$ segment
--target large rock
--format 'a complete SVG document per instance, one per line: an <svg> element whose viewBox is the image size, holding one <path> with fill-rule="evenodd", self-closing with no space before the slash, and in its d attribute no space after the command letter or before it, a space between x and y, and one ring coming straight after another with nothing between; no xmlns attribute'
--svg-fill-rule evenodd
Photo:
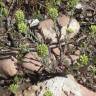
<svg viewBox="0 0 96 96"><path fill-rule="evenodd" d="M41 22L40 23L38 28L41 30L41 34L42 34L44 39L47 40L49 40L53 42L57 42L56 36L56 32L54 30L54 22L50 19L46 19L48 20L45 20Z"/></svg>
<svg viewBox="0 0 96 96"><path fill-rule="evenodd" d="M22 62L22 67L24 67L24 68L33 72L37 72L38 73L43 71L41 70L43 70L46 69L44 70L51 72L49 71L53 70L53 66L54 62L56 66L56 64L55 61L56 63L56 59L54 55L52 54L51 53L50 57L42 58L38 56L36 52L29 52L31 53L27 53L22 61L23 63Z"/></svg>
<svg viewBox="0 0 96 96"><path fill-rule="evenodd" d="M65 78L66 77L56 77L51 79L50 79L43 82L43 87L41 92L39 92L41 93L37 95L39 96L43 96L43 94L47 91L45 90L50 90L53 94L53 96L70 96L71 93L75 95L72 96L83 96L80 89L79 85L75 82L69 77Z"/></svg>
<svg viewBox="0 0 96 96"><path fill-rule="evenodd" d="M91 91L86 88L83 86L77 83L73 76L69 74L69 75L66 76L68 77L62 77L58 76L44 81L37 83L37 85L33 85L28 88L29 89L24 90L23 95L26 96L46 96L43 94L47 91L50 91L53 95L51 96L96 96L96 92ZM15 95L18 96L23 96L21 95ZM22 92L21 93L22 95Z"/></svg>
<svg viewBox="0 0 96 96"><path fill-rule="evenodd" d="M60 51L58 47L52 49L53 54L58 55L56 56L60 56Z"/></svg>
<svg viewBox="0 0 96 96"><path fill-rule="evenodd" d="M0 74L9 76L13 76L16 75L17 71L15 63L17 63L17 60L13 57L11 58L0 60Z"/></svg>
<svg viewBox="0 0 96 96"><path fill-rule="evenodd" d="M47 90L51 91L53 94L53 96L96 96L96 93L93 92L84 87L76 82L72 75L67 75L67 77L56 77L45 81L41 84L42 88L38 95L39 96L43 96L43 95L46 91Z"/></svg>
<svg viewBox="0 0 96 96"><path fill-rule="evenodd" d="M28 53L27 53L24 58L23 61L23 62L22 66L26 69L33 71L39 71L40 67L41 69L42 63L40 61L40 57L38 56L36 52L30 53L32 52Z"/></svg>

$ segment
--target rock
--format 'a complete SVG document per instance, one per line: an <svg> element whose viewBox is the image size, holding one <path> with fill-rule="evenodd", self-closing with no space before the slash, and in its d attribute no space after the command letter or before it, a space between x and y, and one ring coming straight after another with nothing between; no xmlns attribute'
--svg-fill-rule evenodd
<svg viewBox="0 0 96 96"><path fill-rule="evenodd" d="M78 56L80 56L80 50L76 50L74 54Z"/></svg>
<svg viewBox="0 0 96 96"><path fill-rule="evenodd" d="M0 73L4 75L11 76L12 76L16 75L17 71L15 63L17 63L17 60L13 57L11 58L0 60Z"/></svg>
<svg viewBox="0 0 96 96"><path fill-rule="evenodd" d="M31 86L23 91L23 95L21 91L20 95L17 94L16 96L36 96L36 91L40 88L38 86L34 85Z"/></svg>
<svg viewBox="0 0 96 96"><path fill-rule="evenodd" d="M64 65L69 66L72 64L71 60L68 56L64 56Z"/></svg>
<svg viewBox="0 0 96 96"><path fill-rule="evenodd" d="M56 56L60 56L60 52L59 48L53 48L52 50L53 54L58 55Z"/></svg>
<svg viewBox="0 0 96 96"><path fill-rule="evenodd" d="M41 92L39 92L41 93L37 95L39 96L43 96L43 94L47 91L45 90L50 90L53 94L53 96L70 96L71 93L75 95L72 96L83 96L80 89L79 85L69 77L67 75L67 78L63 77L57 77L44 81L42 85L43 85L42 88Z"/></svg>
<svg viewBox="0 0 96 96"><path fill-rule="evenodd" d="M55 58L54 54L50 54L49 58L47 58L47 60L44 65L45 66L45 70L50 73L50 72L55 73L56 71L57 64L56 57Z"/></svg>
<svg viewBox="0 0 96 96"><path fill-rule="evenodd" d="M58 18L58 23L62 28L61 27L61 32L62 36L61 39L64 39L66 37L70 39L74 37L79 31L80 27L79 23L76 19L68 17L68 16L63 15L59 17ZM68 29L71 29L73 31L69 33L65 31Z"/></svg>
<svg viewBox="0 0 96 96"><path fill-rule="evenodd" d="M18 92L14 95L17 96L25 96L21 93L23 92Z"/></svg>
<svg viewBox="0 0 96 96"><path fill-rule="evenodd" d="M68 47L67 51L69 51L73 53L75 49L75 46L73 44L69 44Z"/></svg>
<svg viewBox="0 0 96 96"><path fill-rule="evenodd" d="M79 3L74 7L77 9L83 9L83 5L80 3Z"/></svg>
<svg viewBox="0 0 96 96"><path fill-rule="evenodd" d="M41 69L42 63L40 61L40 56L39 58L36 52L33 53L29 52L31 53L27 53L24 58L23 61L23 62L22 66L26 69L33 71L37 71L35 72L39 71L40 67Z"/></svg>
<svg viewBox="0 0 96 96"><path fill-rule="evenodd" d="M39 82L35 85L30 86L28 89L24 90L23 95L26 96L44 96L44 94L47 90L51 92L53 95L51 96L96 96L96 92L91 91L86 88L83 86L77 83L73 76L70 74L65 77L57 76L53 78L51 78L41 82Z"/></svg>
<svg viewBox="0 0 96 96"><path fill-rule="evenodd" d="M85 87L79 84L81 91L83 95L84 96L96 96L96 92L91 91L89 90Z"/></svg>
<svg viewBox="0 0 96 96"><path fill-rule="evenodd" d="M39 41L40 42L44 42L44 40L42 36L39 32L36 32L36 36Z"/></svg>
<svg viewBox="0 0 96 96"><path fill-rule="evenodd" d="M49 42L49 43L57 43L57 36L55 30L54 30L54 22L51 19L47 19L41 22L40 23L38 28L41 30L41 33L40 33L42 35L42 37L46 42ZM64 39L66 34L63 33L63 34L61 33L61 39ZM40 40L41 40L41 37ZM63 30L64 31L64 30ZM66 30L65 30L66 31ZM65 33L66 33L66 32Z"/></svg>
<svg viewBox="0 0 96 96"><path fill-rule="evenodd" d="M96 96L96 92L94 92L88 89L82 85L78 83L77 84L79 85L82 95L83 96ZM68 75L72 80L76 82L75 78L71 75Z"/></svg>
<svg viewBox="0 0 96 96"><path fill-rule="evenodd" d="M67 26L69 24L70 18L67 16L63 15L57 18L57 19L59 26L64 27L62 26Z"/></svg>
<svg viewBox="0 0 96 96"><path fill-rule="evenodd" d="M47 19L41 22L40 23L38 28L43 30L43 28L46 29L52 30L53 27L54 29L54 24L53 20L49 19Z"/></svg>
<svg viewBox="0 0 96 96"><path fill-rule="evenodd" d="M46 40L50 40L52 42L57 42L56 33L54 30L54 23L51 19L47 19L41 22L40 23L38 28L41 30L41 34L42 34L44 38L43 38L46 42Z"/></svg>
<svg viewBox="0 0 96 96"><path fill-rule="evenodd" d="M0 84L0 96L10 96L11 95L9 91L8 93L8 89L3 87L2 88Z"/></svg>
<svg viewBox="0 0 96 96"><path fill-rule="evenodd" d="M73 44L69 44L69 48L72 49L74 49L75 46Z"/></svg>
<svg viewBox="0 0 96 96"><path fill-rule="evenodd" d="M79 56L74 55L70 55L71 59L72 59L73 63L76 63L79 58Z"/></svg>
<svg viewBox="0 0 96 96"><path fill-rule="evenodd" d="M38 25L40 21L37 19L33 19L32 23L31 21L29 21L30 27L33 27Z"/></svg>
<svg viewBox="0 0 96 96"><path fill-rule="evenodd" d="M70 39L74 37L79 31L80 30L80 26L78 21L76 19L72 18L71 20L68 28L72 30L73 32L68 33L68 38Z"/></svg>
<svg viewBox="0 0 96 96"><path fill-rule="evenodd" d="M34 94L33 90L29 91L28 90L24 90L23 94L25 94L22 96L34 96Z"/></svg>
<svg viewBox="0 0 96 96"><path fill-rule="evenodd" d="M76 82L76 81L72 75L67 75L67 77L62 77L58 76L42 82L38 84L38 88L40 86L41 87L41 91L39 90L37 90L37 94L38 92L37 96L43 96L43 95L46 91L47 90L51 91L52 94L53 92L53 96L96 96L96 93L89 90ZM36 96L35 94L34 96Z"/></svg>

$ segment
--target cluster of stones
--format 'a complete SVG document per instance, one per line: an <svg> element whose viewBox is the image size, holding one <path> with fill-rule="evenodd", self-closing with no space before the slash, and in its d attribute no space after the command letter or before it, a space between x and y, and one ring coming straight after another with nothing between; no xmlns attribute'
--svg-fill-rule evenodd
<svg viewBox="0 0 96 96"><path fill-rule="evenodd" d="M80 26L77 20L73 18L68 17L68 16L63 15L57 18L57 20L60 27L61 25L61 36L60 40L64 40L66 36L70 39L72 38L79 32ZM39 25L40 33L37 33L37 35L40 41L42 39L46 41L47 40L49 40L47 39L51 40L51 43L56 43L57 41L56 33L54 29L55 26L53 21L51 19L47 19L45 20L40 22ZM41 58L38 56L36 52L30 52L32 53L27 53L22 61L23 61L22 64L23 62L22 67L24 67L26 69L33 71L38 71L43 65L40 61ZM10 76L13 76L17 74L16 61L17 63L16 59L15 61L10 58L8 59L0 60L0 68L3 73ZM52 53L59 55L60 55L60 51L59 48L55 48L51 50L54 52ZM74 60L74 61L79 58L79 56L71 55L71 56ZM67 56L63 57L67 59L66 60L69 62L69 66L71 62L70 60ZM69 32L67 35L67 29L69 28L73 30L73 32ZM81 52L78 52L78 55L80 55L79 53Z"/></svg>
<svg viewBox="0 0 96 96"><path fill-rule="evenodd" d="M38 96L44 96L43 95L46 90L45 89L47 88L54 93L54 96L96 96L96 93L94 93L88 90L80 85L73 79L69 77L65 78L66 77L55 77L55 78L45 81L41 84L41 83L36 87L41 86L42 86L42 90L39 92ZM70 19L70 17L63 15L59 17L58 16L57 22L58 20L58 23L61 28L61 36L60 40L62 41L63 40L67 37L70 39L72 38L79 32L80 26L77 20L73 18ZM49 39L50 41L51 39L51 43L57 43L56 33L54 29L54 23L50 18L39 23L39 27L40 31L37 35L40 41L41 39L45 40L45 41ZM21 64L23 68L29 70L33 72L36 71L37 73L40 69L41 71L43 67L42 68L43 64L40 61L41 59L37 54L36 52L29 52L31 53L27 53L22 60ZM14 57L12 56L6 59L0 60L0 74L8 76L13 76L17 74L18 74L17 59ZM80 53L79 49L78 51L77 49L76 52L70 56L74 62L78 59L79 59ZM58 47L52 49L53 54L60 56L60 51ZM71 64L71 60L68 56L64 56L64 57L68 62L69 66ZM36 95L34 94L32 90L31 91L31 95L28 96L36 96L38 95ZM67 29L72 29L72 32L67 33ZM36 91L40 90L37 87ZM70 45L71 48L74 45ZM29 95L28 94L26 95L23 96L27 96ZM60 85L59 87L57 86ZM88 93L90 94L85 94ZM82 90L83 88L83 92Z"/></svg>

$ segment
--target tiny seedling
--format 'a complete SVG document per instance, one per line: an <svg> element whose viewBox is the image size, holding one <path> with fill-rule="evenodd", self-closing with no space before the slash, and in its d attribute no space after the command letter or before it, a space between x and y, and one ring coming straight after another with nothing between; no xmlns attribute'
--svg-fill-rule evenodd
<svg viewBox="0 0 96 96"><path fill-rule="evenodd" d="M93 34L96 34L96 25L91 25L90 29Z"/></svg>
<svg viewBox="0 0 96 96"><path fill-rule="evenodd" d="M14 94L16 94L18 90L19 86L20 85L14 83L9 86L9 90Z"/></svg>
<svg viewBox="0 0 96 96"><path fill-rule="evenodd" d="M28 45L24 44L20 44L19 47L20 53L25 53L30 51Z"/></svg>
<svg viewBox="0 0 96 96"><path fill-rule="evenodd" d="M5 4L2 2L0 2L0 16L7 16L8 15L8 11L5 7Z"/></svg>
<svg viewBox="0 0 96 96"><path fill-rule="evenodd" d="M80 56L80 63L84 65L87 65L89 60L87 55L84 54Z"/></svg>
<svg viewBox="0 0 96 96"><path fill-rule="evenodd" d="M39 10L38 11L34 11L32 16L34 20L35 19L43 20L43 16L41 14Z"/></svg>
<svg viewBox="0 0 96 96"><path fill-rule="evenodd" d="M66 32L67 31L69 33L73 33L75 31L71 28L67 28Z"/></svg>
<svg viewBox="0 0 96 96"><path fill-rule="evenodd" d="M47 90L43 95L44 96L53 96L53 93L51 91Z"/></svg>

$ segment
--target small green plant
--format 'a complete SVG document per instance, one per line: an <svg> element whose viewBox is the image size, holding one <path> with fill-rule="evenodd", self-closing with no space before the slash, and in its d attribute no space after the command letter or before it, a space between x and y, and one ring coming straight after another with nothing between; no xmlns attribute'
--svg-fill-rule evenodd
<svg viewBox="0 0 96 96"><path fill-rule="evenodd" d="M56 19L58 16L58 12L57 8L51 8L53 7L50 8L49 6L48 11L48 15L52 18L50 19L56 20Z"/></svg>
<svg viewBox="0 0 96 96"><path fill-rule="evenodd" d="M43 44L41 44L37 45L37 46L36 50L37 48L37 53L40 57L44 57L48 55L48 49L47 45Z"/></svg>
<svg viewBox="0 0 96 96"><path fill-rule="evenodd" d="M78 4L79 0L68 0L68 6L71 10L75 8L74 7Z"/></svg>
<svg viewBox="0 0 96 96"><path fill-rule="evenodd" d="M0 8L4 8L5 6L5 5L1 0L0 2Z"/></svg>
<svg viewBox="0 0 96 96"><path fill-rule="evenodd" d="M55 6L60 5L60 4L62 0L46 0L46 5L48 5Z"/></svg>
<svg viewBox="0 0 96 96"><path fill-rule="evenodd" d="M28 28L26 23L25 22L25 16L22 10L17 10L15 14L15 17L17 24L19 32L26 34Z"/></svg>
<svg viewBox="0 0 96 96"><path fill-rule="evenodd" d="M87 65L89 60L87 55L84 54L80 56L80 63L84 65Z"/></svg>
<svg viewBox="0 0 96 96"><path fill-rule="evenodd" d="M5 4L2 2L0 2L0 16L7 16L8 15L8 11L5 7Z"/></svg>
<svg viewBox="0 0 96 96"><path fill-rule="evenodd" d="M43 95L44 96L53 96L53 93L51 91L47 90Z"/></svg>
<svg viewBox="0 0 96 96"><path fill-rule="evenodd" d="M33 15L33 19L37 19L38 17L39 20L43 20L43 16L41 14L39 10L38 11L34 11L32 17Z"/></svg>
<svg viewBox="0 0 96 96"><path fill-rule="evenodd" d="M62 0L54 0L55 4L56 5L60 5L60 4Z"/></svg>
<svg viewBox="0 0 96 96"><path fill-rule="evenodd" d="M29 48L29 46L27 45L21 44L19 45L20 53L25 53L30 51Z"/></svg>
<svg viewBox="0 0 96 96"><path fill-rule="evenodd" d="M14 83L16 83L16 84L20 82L22 79L22 77L18 75L17 74L14 78Z"/></svg>
<svg viewBox="0 0 96 96"><path fill-rule="evenodd" d="M23 33L27 33L26 32L28 28L26 23L22 22L18 24L18 28L19 32Z"/></svg>
<svg viewBox="0 0 96 96"><path fill-rule="evenodd" d="M14 83L10 85L8 89L14 94L16 94L18 90L19 86L20 85Z"/></svg>
<svg viewBox="0 0 96 96"><path fill-rule="evenodd" d="M24 17L24 12L21 10L17 10L15 14L16 21L19 23L24 22L25 16Z"/></svg>
<svg viewBox="0 0 96 96"><path fill-rule="evenodd" d="M16 75L13 80L13 83L9 85L8 89L14 94L16 94L19 89L20 85L19 87L19 82L21 82L22 78L21 76L17 75Z"/></svg>
<svg viewBox="0 0 96 96"><path fill-rule="evenodd" d="M69 33L73 33L75 31L71 28L67 28L66 32L67 31Z"/></svg>
<svg viewBox="0 0 96 96"><path fill-rule="evenodd" d="M92 65L89 67L92 74L95 75L96 75L96 66L94 64L92 67Z"/></svg>
<svg viewBox="0 0 96 96"><path fill-rule="evenodd" d="M96 34L96 25L91 25L90 29L93 34Z"/></svg>

